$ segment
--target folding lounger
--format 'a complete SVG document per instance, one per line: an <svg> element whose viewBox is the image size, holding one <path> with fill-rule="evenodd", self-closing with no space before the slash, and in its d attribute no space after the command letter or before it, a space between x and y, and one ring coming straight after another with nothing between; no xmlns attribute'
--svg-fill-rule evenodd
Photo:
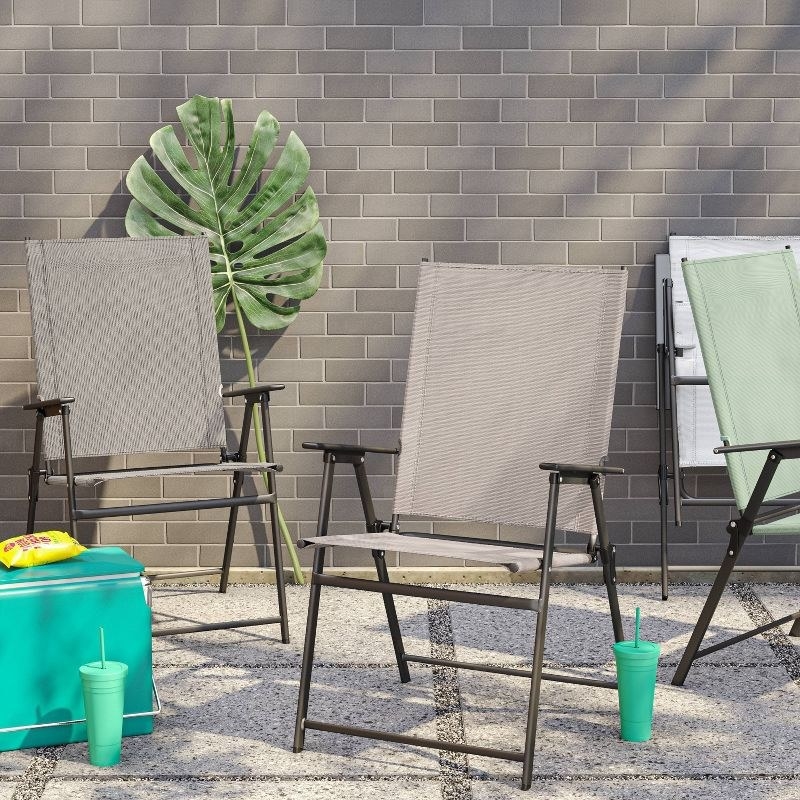
<svg viewBox="0 0 800 800"><path fill-rule="evenodd" d="M725 458L713 450L721 441L713 409L711 396L681 268L681 259L694 260L772 251L789 245L800 253L800 237L688 236L669 236L669 254L657 255L655 260L656 342L656 379L660 457L658 469L660 524L662 598L668 598L668 544L669 480L673 481L672 499L676 526L682 526L683 507L712 506L735 506L735 498L702 496L691 491L690 477L724 470Z"/></svg>
<svg viewBox="0 0 800 800"><path fill-rule="evenodd" d="M794 619L790 635L800 635L800 612L796 612L771 623L700 649L711 619L744 544L751 535L800 534L800 499L786 497L800 491L800 384L800 282L792 252L788 248L781 251L683 262L683 271L722 442L714 451L724 456L739 513L726 526L730 537L725 557L672 682L681 686L695 660ZM763 505L787 498L790 505L762 512Z"/></svg>
<svg viewBox="0 0 800 800"><path fill-rule="evenodd" d="M615 585L614 549L610 544L604 517L601 484L603 473L622 473L621 469L599 465L607 452L627 276L621 269L427 264L421 266L402 428L402 451L391 523L375 518L365 467L365 454L398 450L307 442L303 447L322 451L324 465L317 533L300 544L316 547L293 750L302 751L307 730L312 729L523 761L523 788L530 788L541 679L615 688L605 681L542 672L551 566L587 564L601 557L615 641L623 638ZM325 586L382 593L401 683L410 681L408 664L415 662L486 671L487 666L406 654L393 602L394 594L537 611L532 670L497 668L489 671L531 678L524 752L451 743L318 720L307 716L321 587ZM539 598L532 599L391 583L383 554L388 550L505 565L510 571L541 570ZM399 514L545 527L544 545L400 531ZM368 532L327 536L334 471L338 463L354 467ZM371 549L378 581L324 575L322 570L327 546ZM589 546L555 547L556 528L589 532Z"/></svg>
<svg viewBox="0 0 800 800"><path fill-rule="evenodd" d="M269 505L279 616L159 630L155 635L279 623L283 642L289 641L277 514L269 414L269 394L284 387L276 383L222 393L217 340L212 307L208 243L203 237L174 237L148 238L27 241L28 269L39 400L23 407L36 413L33 465L29 471L28 533L34 529L40 482L65 488L67 497L69 529L74 535L78 521L219 508L230 508L222 568L194 571L194 575L220 574L220 592L227 590L239 506L265 503ZM111 480L148 477L167 478L194 474L233 476L230 497L124 505L79 507L77 490ZM214 450L222 454L218 464L192 463L132 467L126 457L132 454L162 454L183 450L191 463L196 452ZM243 397L244 415L238 450L228 452L222 398ZM249 434L255 406L260 406L268 463L246 463ZM242 496L244 476L267 473L267 493ZM123 468L105 469L109 456L118 462L121 456L126 458ZM183 572L150 576L158 580L187 575ZM82 470L76 459L93 459Z"/></svg>

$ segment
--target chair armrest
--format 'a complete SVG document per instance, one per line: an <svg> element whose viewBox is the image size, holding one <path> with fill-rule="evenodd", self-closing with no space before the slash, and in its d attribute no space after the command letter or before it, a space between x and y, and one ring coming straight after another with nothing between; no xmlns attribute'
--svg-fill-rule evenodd
<svg viewBox="0 0 800 800"><path fill-rule="evenodd" d="M243 396L248 397L253 395L257 395L285 389L285 384L259 384L251 387L245 387L241 389L235 389L222 392L222 397L226 398Z"/></svg>
<svg viewBox="0 0 800 800"><path fill-rule="evenodd" d="M389 448L365 446L349 444L314 442L302 442L303 449L323 451L326 453L337 453L354 455L362 455L366 453L391 454L396 455L400 453L400 448Z"/></svg>
<svg viewBox="0 0 800 800"><path fill-rule="evenodd" d="M53 398L44 400L40 400L29 403L22 406L23 410L30 410L41 411L47 416L52 416L57 415L64 406L75 402L74 397L64 397L62 398Z"/></svg>
<svg viewBox="0 0 800 800"><path fill-rule="evenodd" d="M784 442L757 443L733 445L717 447L712 451L716 454L720 454L742 452L750 452L764 450L774 450L780 453L783 458L800 458L800 441L782 441Z"/></svg>
<svg viewBox="0 0 800 800"><path fill-rule="evenodd" d="M577 475L583 475L588 476L594 474L624 474L624 469L619 467L596 465L581 465L558 463L547 462L539 464L540 469L551 472L556 472Z"/></svg>

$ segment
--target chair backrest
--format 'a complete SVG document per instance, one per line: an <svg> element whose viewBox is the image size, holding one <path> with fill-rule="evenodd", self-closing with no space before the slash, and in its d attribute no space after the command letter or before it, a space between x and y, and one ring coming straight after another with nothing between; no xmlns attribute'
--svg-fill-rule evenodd
<svg viewBox="0 0 800 800"><path fill-rule="evenodd" d="M225 436L218 348L212 306L208 242L202 237L27 241L28 276L39 395L43 397L74 396L70 420L74 456L105 456L122 453L209 449L225 445ZM52 459L64 457L59 418L49 418L45 425L45 457Z"/></svg>
<svg viewBox="0 0 800 800"><path fill-rule="evenodd" d="M395 507L395 513L520 525L543 526L547 507L548 477L538 466L542 460L597 464L607 454L627 278L625 270L600 268L431 264L421 265L407 382ZM560 499L558 526L568 530L594 531L594 518L590 494L585 487L565 486Z"/></svg>
<svg viewBox="0 0 800 800"><path fill-rule="evenodd" d="M681 268L681 259L697 260L751 253L775 251L789 244L797 256L800 252L800 237L714 236L669 236L669 262L667 273L673 282L673 299L674 345L682 351L675 359L676 374L680 376L693 376L706 374ZM720 434L714 413L710 391L707 386L684 386L676 387L676 407L672 412L678 433L680 467L724 466L724 456L713 454L713 448L720 444Z"/></svg>
<svg viewBox="0 0 800 800"><path fill-rule="evenodd" d="M716 416L723 441L729 444L743 444L800 439L800 281L792 252L785 249L780 251L683 262L683 272L709 381ZM740 509L745 508L766 459L766 451L726 454L726 462L735 498ZM769 499L797 491L800 486L800 461L786 461L780 465L767 495Z"/></svg>

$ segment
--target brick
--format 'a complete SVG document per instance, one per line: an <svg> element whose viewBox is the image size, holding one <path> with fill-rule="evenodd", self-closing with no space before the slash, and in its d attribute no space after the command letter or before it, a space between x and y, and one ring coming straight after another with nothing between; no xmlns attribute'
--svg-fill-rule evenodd
<svg viewBox="0 0 800 800"><path fill-rule="evenodd" d="M738 218L736 221L736 229L737 233L742 235L763 236L791 236L796 234L800 220L797 216L791 218L769 219L747 218Z"/></svg>
<svg viewBox="0 0 800 800"><path fill-rule="evenodd" d="M432 74L434 63L433 53L416 51L369 51L366 55L366 72L381 73Z"/></svg>
<svg viewBox="0 0 800 800"><path fill-rule="evenodd" d="M527 100L505 99L501 100L501 120L506 121L533 121L556 122L566 122L568 118L569 104L568 99L548 99L538 98L534 100Z"/></svg>
<svg viewBox="0 0 800 800"><path fill-rule="evenodd" d="M401 4L391 0L356 0L355 9L355 21L357 25L417 25L423 23L423 0L405 0ZM331 21L324 21L324 24L331 24ZM347 3L352 9L352 2Z"/></svg>
<svg viewBox="0 0 800 800"><path fill-rule="evenodd" d="M528 125L528 140L531 145L562 145L566 143L574 145L589 145L594 144L594 124L574 122L569 123L545 122L536 122Z"/></svg>
<svg viewBox="0 0 800 800"><path fill-rule="evenodd" d="M570 241L568 245L568 263L572 265L629 265L634 263L634 242L594 242L590 243ZM615 464L620 463L619 459L615 460Z"/></svg>
<svg viewBox="0 0 800 800"><path fill-rule="evenodd" d="M48 0L14 0L14 25L61 25L80 24L80 0L63 0L63 2L53 3Z"/></svg>
<svg viewBox="0 0 800 800"><path fill-rule="evenodd" d="M86 149L81 147L56 147L52 146L42 147L22 146L20 150L20 166L24 169L54 169L58 168L69 169L84 169L86 165Z"/></svg>
<svg viewBox="0 0 800 800"><path fill-rule="evenodd" d="M44 193L52 191L52 186L53 180L51 174L46 172L21 170L14 169L8 171L0 170L0 180L2 184L4 192L11 194L21 194L27 192L42 192Z"/></svg>
<svg viewBox="0 0 800 800"><path fill-rule="evenodd" d="M207 74L197 75L189 74L186 79L186 91L189 96L206 93L206 96L214 96L232 98L252 98L256 91L256 85L254 77L249 75L241 75Z"/></svg>
<svg viewBox="0 0 800 800"><path fill-rule="evenodd" d="M745 26L737 27L735 45L737 49L760 50L793 50L800 49L800 26L793 25L785 26L769 26L749 27Z"/></svg>
<svg viewBox="0 0 800 800"><path fill-rule="evenodd" d="M735 169L740 170L765 169L765 147L699 147L698 169Z"/></svg>
<svg viewBox="0 0 800 800"><path fill-rule="evenodd" d="M299 72L304 73L363 73L365 69L365 56L364 52L336 51L301 51L297 53L297 61ZM269 55L275 55L278 53L266 53L258 52L256 56ZM286 53L289 57L294 58L294 54Z"/></svg>
<svg viewBox="0 0 800 800"><path fill-rule="evenodd" d="M800 124L796 123L783 122L761 123L733 122L733 145L796 145L800 140Z"/></svg>
<svg viewBox="0 0 800 800"><path fill-rule="evenodd" d="M94 71L98 73L159 73L161 69L161 53L157 51L114 51L108 50L95 53L94 58Z"/></svg>
<svg viewBox="0 0 800 800"><path fill-rule="evenodd" d="M793 147L782 147L766 147L766 165L768 169L796 169L796 164L795 156L796 152Z"/></svg>
<svg viewBox="0 0 800 800"><path fill-rule="evenodd" d="M493 21L495 25L558 25L561 10L559 0L548 0L544 2L530 3L525 0L495 0L493 9L494 13Z"/></svg>
<svg viewBox="0 0 800 800"><path fill-rule="evenodd" d="M714 193L730 193L732 189L732 175L730 171L722 170L670 170L665 173L665 191L669 194Z"/></svg>
<svg viewBox="0 0 800 800"><path fill-rule="evenodd" d="M500 195L499 200L499 215L512 217L519 216L539 217L540 216L551 217L564 215L564 202L563 197L553 194L541 194L539 195Z"/></svg>
<svg viewBox="0 0 800 800"><path fill-rule="evenodd" d="M167 74L196 73L228 73L228 52L169 51L163 51L162 57L163 72Z"/></svg>
<svg viewBox="0 0 800 800"><path fill-rule="evenodd" d="M597 75L597 97L661 97L664 93L664 78L659 75Z"/></svg>
<svg viewBox="0 0 800 800"><path fill-rule="evenodd" d="M128 169L142 152L142 147L88 147L86 156L89 169ZM62 169L66 168L64 164L60 165Z"/></svg>
<svg viewBox="0 0 800 800"><path fill-rule="evenodd" d="M689 82L685 77L676 75L665 75L664 80L664 95L668 97L729 97L731 93L731 80L729 76L711 75L694 75Z"/></svg>
<svg viewBox="0 0 800 800"><path fill-rule="evenodd" d="M600 146L583 147L565 146L563 150L563 165L565 169L627 169L630 165L630 150L626 147Z"/></svg>
<svg viewBox="0 0 800 800"><path fill-rule="evenodd" d="M772 118L776 121L800 121L800 99L787 99L783 98L774 100L774 114ZM764 100L760 101L739 101L742 102L763 102L770 104L770 100Z"/></svg>
<svg viewBox="0 0 800 800"><path fill-rule="evenodd" d="M600 231L600 221L596 219L572 219L558 218L554 219L542 218L535 218L534 223L534 239L539 240L572 241L581 240L588 240L595 241L599 239Z"/></svg>
<svg viewBox="0 0 800 800"><path fill-rule="evenodd" d="M193 24L189 30L189 45L191 49L202 50L254 50L256 42L256 30L251 26L222 25L224 26L212 25L205 26Z"/></svg>
<svg viewBox="0 0 800 800"><path fill-rule="evenodd" d="M356 381L389 381L389 362L381 360L367 360L336 359L325 362L325 381L341 382ZM382 331L369 331L373 333L391 333L391 314L379 314L367 315L363 313L351 316L367 317L379 317L388 323L388 328ZM336 323L341 315L334 315L329 318L329 324Z"/></svg>
<svg viewBox="0 0 800 800"><path fill-rule="evenodd" d="M502 242L501 247L501 264L567 264L567 247L565 242L547 241L549 242Z"/></svg>
<svg viewBox="0 0 800 800"><path fill-rule="evenodd" d="M463 123L461 127L461 141L463 145L521 145L525 143L526 135L526 126L521 123Z"/></svg>
<svg viewBox="0 0 800 800"><path fill-rule="evenodd" d="M84 51L26 51L25 56L25 69L28 74L75 73L91 73L91 53Z"/></svg>
<svg viewBox="0 0 800 800"><path fill-rule="evenodd" d="M530 170L530 191L542 194L592 194L595 190L595 173L588 170L563 170Z"/></svg>
<svg viewBox="0 0 800 800"><path fill-rule="evenodd" d="M18 76L4 76L0 84L0 97L19 97L23 98L34 97L46 97L50 95L48 77L43 75L28 76L26 75Z"/></svg>
<svg viewBox="0 0 800 800"><path fill-rule="evenodd" d="M83 0L81 20L82 25L146 25L150 20L150 3L146 0Z"/></svg>
<svg viewBox="0 0 800 800"><path fill-rule="evenodd" d="M667 123L664 127L664 141L666 145L727 145L731 143L731 132L729 123L690 123Z"/></svg>
<svg viewBox="0 0 800 800"><path fill-rule="evenodd" d="M735 97L794 97L800 95L800 75L735 75L733 79L733 93Z"/></svg>
<svg viewBox="0 0 800 800"><path fill-rule="evenodd" d="M390 192L392 175L389 171L375 170L360 170L355 172L343 171L332 171L327 174L327 189L330 194L378 194Z"/></svg>
<svg viewBox="0 0 800 800"><path fill-rule="evenodd" d="M174 25L162 26L151 25L147 29L147 36L142 36L142 30L140 26L120 27L120 45L122 49L143 50L172 49L177 50L188 46L188 28Z"/></svg>
<svg viewBox="0 0 800 800"><path fill-rule="evenodd" d="M325 145L389 145L391 138L391 126L385 123L371 122L364 123L342 122L329 122L324 125L325 137Z"/></svg>
<svg viewBox="0 0 800 800"><path fill-rule="evenodd" d="M612 216L627 217L631 216L631 199L629 195L567 195L566 200L566 215L570 217L608 217Z"/></svg>
<svg viewBox="0 0 800 800"><path fill-rule="evenodd" d="M653 195L635 195L633 212L636 217L698 217L700 213L700 195L682 195L672 194L663 196Z"/></svg>
<svg viewBox="0 0 800 800"><path fill-rule="evenodd" d="M503 52L503 73L540 73L549 74L570 72L570 53L566 51L550 51L541 52L527 51Z"/></svg>
<svg viewBox="0 0 800 800"><path fill-rule="evenodd" d="M467 240L472 241L491 241L528 240L532 239L532 221L528 219L468 219L466 228Z"/></svg>
<svg viewBox="0 0 800 800"><path fill-rule="evenodd" d="M501 72L502 58L500 51L486 52L452 51L440 51L435 53L435 72L440 73L466 73L470 74L479 73L497 73Z"/></svg>
<svg viewBox="0 0 800 800"><path fill-rule="evenodd" d="M497 197L492 195L452 196L444 195L431 196L430 207L430 217L489 217L496 216L498 212L497 203Z"/></svg>
<svg viewBox="0 0 800 800"><path fill-rule="evenodd" d="M429 201L427 196L423 195L368 195L363 198L363 216L386 216L390 217L409 216L423 216L427 214ZM340 270L337 264L337 277Z"/></svg>
<svg viewBox="0 0 800 800"><path fill-rule="evenodd" d="M358 311L413 311L414 307L416 291L412 289L359 289L356 293L356 307Z"/></svg>
<svg viewBox="0 0 800 800"><path fill-rule="evenodd" d="M439 25L435 26L399 26L395 28L394 37L394 45L396 50L419 50L456 49L461 46L461 38L462 32L460 27Z"/></svg>
<svg viewBox="0 0 800 800"><path fill-rule="evenodd" d="M77 146L96 145L116 145L119 139L118 126L112 123L95 123L66 122L52 124L51 140L53 145L73 145Z"/></svg>
<svg viewBox="0 0 800 800"><path fill-rule="evenodd" d="M721 51L712 51L708 53L708 73L773 73L775 66L775 55L771 52ZM785 71L780 69L781 56L787 54L778 54L778 71ZM797 71L788 68L788 72Z"/></svg>
<svg viewBox="0 0 800 800"><path fill-rule="evenodd" d="M491 0L426 0L424 11L424 22L429 25L486 25L491 24L492 5Z"/></svg>
<svg viewBox="0 0 800 800"><path fill-rule="evenodd" d="M525 49L529 47L529 29L525 27L487 27L465 27L463 31L463 47L467 50L473 49L482 50L502 50Z"/></svg>
<svg viewBox="0 0 800 800"><path fill-rule="evenodd" d="M628 15L627 0L596 0L590 4L577 0L562 0L561 17L561 23L565 25L601 25L624 24L628 22Z"/></svg>
<svg viewBox="0 0 800 800"><path fill-rule="evenodd" d="M621 51L609 52L575 51L572 56L572 72L593 74L604 73L634 73L638 72L637 63L637 53L632 51L626 52Z"/></svg>
<svg viewBox="0 0 800 800"><path fill-rule="evenodd" d="M560 150L555 147L498 147L495 152L495 165L497 169L558 169L561 165L561 157Z"/></svg>
<svg viewBox="0 0 800 800"><path fill-rule="evenodd" d="M461 147L429 147L428 152L428 167L432 169L491 169L494 163L494 153L492 147Z"/></svg>
<svg viewBox="0 0 800 800"><path fill-rule="evenodd" d="M298 99L298 119L314 121L362 121L364 117L364 101L360 99Z"/></svg>
<svg viewBox="0 0 800 800"><path fill-rule="evenodd" d="M664 98L666 99L641 99L638 104L638 120L643 121L704 121L704 102L700 99Z"/></svg>
<svg viewBox="0 0 800 800"><path fill-rule="evenodd" d="M458 125L451 123L399 123L392 126L392 144L397 146L410 145L426 145L430 146L443 145L455 145L458 141ZM367 116L369 117L369 108Z"/></svg>
<svg viewBox="0 0 800 800"><path fill-rule="evenodd" d="M797 218L797 209L796 198L791 195L770 195L769 200L769 207L768 212L771 217L784 217Z"/></svg>
<svg viewBox="0 0 800 800"><path fill-rule="evenodd" d="M24 61L22 52L8 51L0 51L0 74L21 74L23 71Z"/></svg>
<svg viewBox="0 0 800 800"><path fill-rule="evenodd" d="M425 122L433 118L433 102L425 98L407 98L386 100L372 97L366 101L366 120L371 121L379 121L392 122L396 121L409 122L414 120Z"/></svg>
<svg viewBox="0 0 800 800"><path fill-rule="evenodd" d="M476 121L500 121L500 101L495 99L435 99L434 104L434 121L453 121L457 122Z"/></svg>
<svg viewBox="0 0 800 800"><path fill-rule="evenodd" d="M734 48L736 29L732 27L713 27L705 26L701 27L691 26L683 27L676 26L668 28L667 47L671 50L730 50Z"/></svg>
<svg viewBox="0 0 800 800"><path fill-rule="evenodd" d="M392 29L387 27L375 26L366 26L362 27L326 27L326 44L328 49L362 50L385 50L392 49L393 44Z"/></svg>
<svg viewBox="0 0 800 800"><path fill-rule="evenodd" d="M46 239L57 238L58 234L58 224L56 219L35 219L30 218L21 220L0 219L0 239L11 241L20 241L26 238ZM16 333L16 328L3 328L5 335ZM5 325L7 314L0 317ZM19 329L18 333L25 334L24 329ZM9 319L9 323L13 321Z"/></svg>
<svg viewBox="0 0 800 800"><path fill-rule="evenodd" d="M604 99L572 99L570 103L570 119L574 121L614 121L618 122L627 121L633 122L636 117L636 100L620 99L616 100Z"/></svg>
<svg viewBox="0 0 800 800"><path fill-rule="evenodd" d="M119 97L169 97L182 98L186 96L185 80L182 76L174 75L121 75L119 79ZM113 96L117 93L115 89L104 96ZM114 80L112 76L107 76L113 84ZM89 76L93 77L101 77L106 78L106 76Z"/></svg>
<svg viewBox="0 0 800 800"><path fill-rule="evenodd" d="M662 172L655 170L641 171L598 171L597 176L597 191L605 193L637 193L654 192L659 193L663 191L664 176Z"/></svg>
<svg viewBox="0 0 800 800"><path fill-rule="evenodd" d="M694 169L697 165L697 148L693 147L662 146L654 147L631 147L631 167L636 170L641 169Z"/></svg>
<svg viewBox="0 0 800 800"><path fill-rule="evenodd" d="M324 75L324 92L326 97L389 97L390 79L388 75Z"/></svg>
<svg viewBox="0 0 800 800"><path fill-rule="evenodd" d="M464 221L451 219L421 219L408 218L398 220L398 240L403 241L408 240L429 241L464 241Z"/></svg>
<svg viewBox="0 0 800 800"><path fill-rule="evenodd" d="M395 266L399 264L411 264L418 265L421 259L431 257L431 248L430 243L388 242L380 243L367 243L367 260L369 265L388 265Z"/></svg>
<svg viewBox="0 0 800 800"><path fill-rule="evenodd" d="M122 185L119 171L110 170L106 171L100 170L81 171L75 170L57 170L54 174L55 193L61 195L73 193L97 193L107 195L118 192Z"/></svg>
<svg viewBox="0 0 800 800"><path fill-rule="evenodd" d="M49 99L29 99L25 101L25 120L32 121L48 122L55 121L89 121L91 117L91 100L63 99Z"/></svg>
<svg viewBox="0 0 800 800"><path fill-rule="evenodd" d="M601 223L601 234L603 240L633 242L652 240L659 241L665 240L669 232L668 219L642 219L603 219Z"/></svg>
<svg viewBox="0 0 800 800"><path fill-rule="evenodd" d="M285 3L281 0L219 0L219 23L225 25L229 24L238 25L283 25L286 21L286 14Z"/></svg>
<svg viewBox="0 0 800 800"><path fill-rule="evenodd" d="M604 26L599 29L599 44L601 49L628 50L663 50L666 46L667 33L665 27L636 26L627 25L625 26Z"/></svg>
<svg viewBox="0 0 800 800"><path fill-rule="evenodd" d="M685 50L677 52L641 52L639 59L640 71L644 73L667 74L665 73L699 74L706 73L706 54L702 51L691 51Z"/></svg>
<svg viewBox="0 0 800 800"><path fill-rule="evenodd" d="M650 122L628 123L602 122L597 124L597 143L601 145L618 145L622 144L639 145L657 145L662 144L662 125Z"/></svg>
<svg viewBox="0 0 800 800"><path fill-rule="evenodd" d="M401 193L458 193L460 185L460 176L458 171L437 171L427 170L422 172L416 171L403 171L395 173L394 182L394 191Z"/></svg>
<svg viewBox="0 0 800 800"><path fill-rule="evenodd" d="M140 99L127 99L94 99L93 104L94 119L98 121L136 121L145 120L156 122L160 119L159 100L150 98Z"/></svg>
<svg viewBox="0 0 800 800"><path fill-rule="evenodd" d="M667 6L659 0L630 0L630 24L635 25L694 25L697 0L677 0Z"/></svg>
<svg viewBox="0 0 800 800"><path fill-rule="evenodd" d="M766 122L770 121L772 114L772 104L770 100L766 99L726 99L714 100L710 99L705 102L706 110L706 119L710 121L761 121Z"/></svg>
<svg viewBox="0 0 800 800"><path fill-rule="evenodd" d="M594 80L592 76L574 75L531 75L529 79L529 87L528 96L533 97L594 97Z"/></svg>
<svg viewBox="0 0 800 800"><path fill-rule="evenodd" d="M699 25L754 25L763 24L765 20L765 0L753 0L747 4L739 5L730 4L722 0L698 0L698 15L697 20Z"/></svg>
<svg viewBox="0 0 800 800"><path fill-rule="evenodd" d="M338 240L362 241L375 240L390 240L396 238L396 224L394 220L378 218L374 219L362 218L355 219L335 219L331 221L331 236Z"/></svg>
<svg viewBox="0 0 800 800"><path fill-rule="evenodd" d="M322 50L325 46L325 29L321 27L303 27L268 26L257 28L257 48L263 50Z"/></svg>
<svg viewBox="0 0 800 800"><path fill-rule="evenodd" d="M493 97L497 98L512 97L526 97L527 82L525 76L519 75L499 75L495 76L481 75L462 75L460 79L461 97Z"/></svg>
<svg viewBox="0 0 800 800"><path fill-rule="evenodd" d="M800 172L794 170L738 171L734 171L733 193L752 192L759 192L776 194L781 193L796 193L800 191Z"/></svg>
<svg viewBox="0 0 800 800"><path fill-rule="evenodd" d="M496 242L476 242L462 243L438 242L434 245L433 258L437 261L455 263L486 263L495 264L499 262L499 256L500 244Z"/></svg>
<svg viewBox="0 0 800 800"><path fill-rule="evenodd" d="M767 208L767 199L766 195L740 194L735 196L723 195L707 195L702 197L701 204L701 216L716 217L766 216Z"/></svg>

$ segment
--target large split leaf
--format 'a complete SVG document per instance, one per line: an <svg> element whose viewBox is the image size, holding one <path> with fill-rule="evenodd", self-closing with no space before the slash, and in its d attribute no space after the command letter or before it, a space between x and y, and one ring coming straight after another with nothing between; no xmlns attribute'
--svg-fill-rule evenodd
<svg viewBox="0 0 800 800"><path fill-rule="evenodd" d="M235 157L234 123L230 100L196 96L176 109L188 142L194 152L196 167L190 163L171 125L154 132L149 142L157 159L185 197L180 196L141 155L131 167L126 181L133 198L126 214L126 231L132 236L205 235L209 237L213 294L217 329L221 331L232 297L249 321L258 328L270 330L285 328L297 315L300 301L313 295L319 287L327 247L320 223L316 197L309 186L297 200L309 172L309 155L296 133L291 132L277 161L266 179L258 185L278 136L279 124L271 114L263 110L255 124L252 137L238 174L233 173Z"/></svg>

